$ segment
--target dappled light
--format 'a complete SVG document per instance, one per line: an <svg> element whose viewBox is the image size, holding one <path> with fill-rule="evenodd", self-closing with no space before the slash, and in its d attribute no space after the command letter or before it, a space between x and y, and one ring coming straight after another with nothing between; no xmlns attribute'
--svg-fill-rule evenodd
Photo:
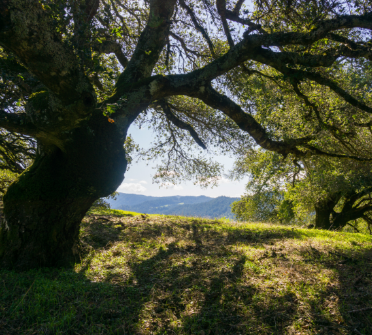
<svg viewBox="0 0 372 335"><path fill-rule="evenodd" d="M14 335L21 330L24 334L73 332L88 334L309 334L350 334L353 329L369 335L372 311L368 300L372 293L371 277L372 261L371 237L366 235L303 229L265 224L241 223L193 218L127 214L111 216L94 214L85 217L81 230L81 251L84 256L81 263L76 265L74 270L42 270L18 274L2 271L4 289L0 301L5 315L0 320L0 327Z"/></svg>

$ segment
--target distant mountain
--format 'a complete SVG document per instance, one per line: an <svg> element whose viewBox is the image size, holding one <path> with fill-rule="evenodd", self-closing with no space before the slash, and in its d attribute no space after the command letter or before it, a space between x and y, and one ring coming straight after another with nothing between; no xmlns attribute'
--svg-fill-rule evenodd
<svg viewBox="0 0 372 335"><path fill-rule="evenodd" d="M131 211L150 214L160 214L173 215L192 216L214 218L218 218L222 217L233 218L230 207L231 203L240 199L236 198L223 197L213 198L205 196L182 196L160 197L156 197L131 194L119 193L116 200L111 199L107 201L110 203L111 208Z"/></svg>
<svg viewBox="0 0 372 335"><path fill-rule="evenodd" d="M160 214L164 214L186 216L204 217L211 218L219 218L224 217L233 219L234 215L232 214L230 206L232 202L239 200L241 198L231 198L222 196L217 198L212 198L212 200L206 202L194 204L188 204L173 206L175 207L164 208Z"/></svg>
<svg viewBox="0 0 372 335"><path fill-rule="evenodd" d="M111 199L105 200L106 201L110 204L111 208L116 209L121 209L118 207L125 206L133 206L149 200L157 199L157 197L147 196L135 194L118 193L115 200Z"/></svg>

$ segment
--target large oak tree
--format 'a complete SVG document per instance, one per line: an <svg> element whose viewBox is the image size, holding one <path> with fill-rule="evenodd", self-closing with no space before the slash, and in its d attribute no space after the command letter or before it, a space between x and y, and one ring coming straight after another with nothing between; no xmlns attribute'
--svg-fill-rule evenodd
<svg viewBox="0 0 372 335"><path fill-rule="evenodd" d="M0 233L0 266L22 269L43 266L64 266L77 260L79 223L93 202L98 198L112 193L121 184L127 165L124 145L130 125L148 113L147 121L156 129L169 135L154 148L153 154L167 154L174 159L173 167L189 162L181 143L192 138L200 147L205 148L218 144L227 150L239 150L239 146L253 144L286 156L326 155L363 160L370 159L370 153L362 147L369 140L371 121L370 88L350 85L353 79L347 69L368 67L372 57L371 46L372 10L370 1L296 0L257 0L254 5L242 0L151 0L147 1L107 0L0 0L1 96L0 127L13 134L19 134L37 140L36 156L33 163L9 188L4 198L4 219ZM202 176L207 169L202 160L193 159L188 172ZM277 91L277 97L268 104L261 101L266 89ZM167 164L162 176L180 175L169 171L173 164ZM362 150L346 150L357 145Z"/></svg>

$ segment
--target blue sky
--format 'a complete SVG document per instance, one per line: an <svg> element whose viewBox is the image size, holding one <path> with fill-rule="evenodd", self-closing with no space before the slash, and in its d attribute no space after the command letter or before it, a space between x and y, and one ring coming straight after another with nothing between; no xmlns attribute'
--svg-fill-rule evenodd
<svg viewBox="0 0 372 335"><path fill-rule="evenodd" d="M156 161L139 161L138 163L134 162L126 173L124 181L117 190L119 192L141 194L151 196L159 196L190 195L195 196L204 195L212 197L224 196L235 197L239 197L245 193L245 188L248 178L245 178L239 182L228 180L225 176L221 176L218 186L213 187L203 188L190 182L182 182L181 184L159 187L159 184L152 183L152 177L156 172L155 168L157 163ZM135 142L143 148L148 148L151 142L152 134L151 130L145 129L140 129L133 123L129 131ZM232 168L234 160L226 156L214 156L214 159L224 165L225 173Z"/></svg>

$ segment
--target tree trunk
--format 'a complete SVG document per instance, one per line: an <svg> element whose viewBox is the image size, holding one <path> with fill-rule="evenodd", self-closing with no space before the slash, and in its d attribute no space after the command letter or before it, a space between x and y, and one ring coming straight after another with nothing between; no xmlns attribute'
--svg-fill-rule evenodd
<svg viewBox="0 0 372 335"><path fill-rule="evenodd" d="M315 221L315 228L320 229L330 229L331 226L330 217L332 211L323 203L317 203L315 207L316 216Z"/></svg>
<svg viewBox="0 0 372 335"><path fill-rule="evenodd" d="M334 208L337 204L341 197L341 193L335 193L330 196L326 199L319 200L315 205L316 216L315 221L315 228L320 229L333 229L333 223L331 220L331 216L334 212L333 210Z"/></svg>
<svg viewBox="0 0 372 335"><path fill-rule="evenodd" d="M121 184L126 168L125 153L123 147L123 136L103 116L95 116L93 119L68 134L60 146L40 144L34 164L19 177L9 188L4 197L4 220L1 225L0 232L0 266L22 270L38 267L51 267L70 266L80 259L77 248L80 223L85 214L95 200L101 197L111 194Z"/></svg>

